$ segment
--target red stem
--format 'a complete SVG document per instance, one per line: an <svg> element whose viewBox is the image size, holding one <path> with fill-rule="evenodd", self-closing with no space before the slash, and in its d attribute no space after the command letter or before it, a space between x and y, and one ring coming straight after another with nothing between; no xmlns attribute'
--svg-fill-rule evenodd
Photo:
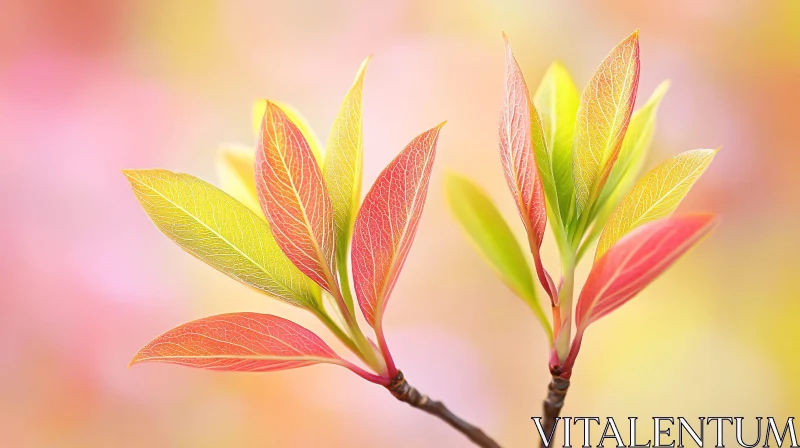
<svg viewBox="0 0 800 448"><path fill-rule="evenodd" d="M378 319L375 326L375 331L378 344L387 366L388 373L388 377L391 378L395 377L398 373L398 369L396 367L392 356L387 344L386 339L382 327L382 322Z"/></svg>
<svg viewBox="0 0 800 448"><path fill-rule="evenodd" d="M352 363L345 360L342 365L363 378L369 381L382 386L387 387L390 382L390 378L385 377L381 376L371 373Z"/></svg>

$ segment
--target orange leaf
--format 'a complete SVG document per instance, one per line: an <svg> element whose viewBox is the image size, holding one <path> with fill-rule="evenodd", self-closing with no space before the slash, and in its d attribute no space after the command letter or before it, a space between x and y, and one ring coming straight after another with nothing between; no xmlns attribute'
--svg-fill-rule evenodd
<svg viewBox="0 0 800 448"><path fill-rule="evenodd" d="M335 296L339 296L335 275L335 240L333 215L331 201L325 186L321 171L307 142L300 130L276 104L267 102L256 153L255 172L257 189L260 203L277 243L289 259L306 275Z"/></svg>
<svg viewBox="0 0 800 448"><path fill-rule="evenodd" d="M501 159L506 180L515 200L521 217L525 226L539 281L545 289L553 304L557 304L557 290L548 272L544 269L539 252L545 232L547 217L544 191L534 155L533 144L545 144L539 117L532 105L528 89L521 71L514 57L510 46L506 37L506 80L504 105L499 126ZM532 134L532 119L534 129L538 130L537 135Z"/></svg>
<svg viewBox="0 0 800 448"><path fill-rule="evenodd" d="M293 322L276 316L256 313L231 313L195 320L172 329L151 341L140 350L131 361L131 365L142 362L156 362L169 363L210 370L262 372L291 369L321 363L328 363L349 366L327 344L311 331Z"/></svg>
<svg viewBox="0 0 800 448"><path fill-rule="evenodd" d="M369 324L375 328L380 327L386 304L407 256L415 235L426 197L439 133L444 123L415 137L391 163L381 173L367 194L355 221L351 258L355 291L362 311Z"/></svg>

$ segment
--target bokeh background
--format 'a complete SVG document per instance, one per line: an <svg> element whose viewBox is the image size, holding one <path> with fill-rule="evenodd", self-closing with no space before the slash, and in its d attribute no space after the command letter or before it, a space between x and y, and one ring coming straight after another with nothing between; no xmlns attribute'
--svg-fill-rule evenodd
<svg viewBox="0 0 800 448"><path fill-rule="evenodd" d="M733 415L786 417L800 412L800 289L798 285L800 122L800 3L796 1L675 0L668 2L614 1L382 0L310 1L0 0L0 276L0 447L347 447L468 446L464 438L433 418L394 401L385 391L338 367L321 366L270 374L225 374L154 364L126 368L131 357L147 340L180 323L216 313L248 310L278 313L318 330L310 316L249 290L182 252L155 229L138 205L120 169L160 167L188 172L215 182L215 155L220 143L252 144L249 107L256 97L288 101L303 112L323 139L362 58L375 54L365 82L365 186L415 134L447 118L421 228L388 310L386 332L398 363L415 385L446 403L509 446L531 446L538 440L530 417L538 414L548 378L546 342L529 310L505 288L471 246L447 211L442 192L442 175L448 168L471 175L490 191L521 238L522 233L498 163L496 130L503 83L502 31L508 33L530 84L535 87L551 60L562 59L581 87L611 47L636 28L641 28L642 68L639 105L663 78L673 82L662 106L650 164L687 149L724 146L680 210L715 211L725 216L718 230L634 301L589 330L577 365L565 415L628 417ZM557 271L554 244L546 242L545 261Z"/></svg>

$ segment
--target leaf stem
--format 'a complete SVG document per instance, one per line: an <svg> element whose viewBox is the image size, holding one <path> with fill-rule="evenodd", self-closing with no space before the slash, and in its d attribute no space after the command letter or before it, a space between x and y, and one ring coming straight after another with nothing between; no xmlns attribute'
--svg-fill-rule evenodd
<svg viewBox="0 0 800 448"><path fill-rule="evenodd" d="M409 385L401 371L398 371L396 375L386 387L393 396L400 401L404 402L415 408L419 409L439 418L464 435L476 445L485 448L500 448L499 444L487 435L479 428L465 421L454 414L441 402L430 399L415 388Z"/></svg>
<svg viewBox="0 0 800 448"><path fill-rule="evenodd" d="M347 262L347 251L344 249L344 253L337 256L339 282L346 307L348 311L351 315L355 315L354 302L349 279L349 268Z"/></svg>
<svg viewBox="0 0 800 448"><path fill-rule="evenodd" d="M345 361L342 365L366 380L385 387L389 386L390 380L388 377L376 375L365 370L354 364L347 361Z"/></svg>
<svg viewBox="0 0 800 448"><path fill-rule="evenodd" d="M365 362L366 361L355 343L331 318L326 312L315 308L314 313L327 328L350 350L357 355Z"/></svg>
<svg viewBox="0 0 800 448"><path fill-rule="evenodd" d="M560 321L558 325L558 330L555 336L555 347L560 361L562 361L567 357L571 335L572 308L573 298L575 265L575 253L571 250L562 251L562 284L559 293L559 305L560 311L558 314ZM554 311L554 320L557 314Z"/></svg>
<svg viewBox="0 0 800 448"><path fill-rule="evenodd" d="M352 338L334 322L326 312L315 309L314 313L334 334L338 339L346 345L349 350L355 354L362 361L377 372L382 374L386 374L386 368L385 364L376 354L372 345L363 334L358 326L353 327L348 324L348 328L353 336Z"/></svg>
<svg viewBox="0 0 800 448"><path fill-rule="evenodd" d="M605 203L596 215L594 219L594 223L590 232L589 235L584 238L579 246L577 254L576 261L580 261L594 241L599 238L606 223L615 207L616 200L610 200Z"/></svg>
<svg viewBox="0 0 800 448"><path fill-rule="evenodd" d="M375 331L377 340L387 368L389 377L395 377L399 373L394 362L385 337L382 326L382 319L378 319L375 323Z"/></svg>
<svg viewBox="0 0 800 448"><path fill-rule="evenodd" d="M336 286L332 288L332 294L343 317L346 325L353 337L354 347L350 347L352 351L358 355L361 359L377 372L382 374L386 374L386 364L382 358L377 355L372 345L364 335L360 328L354 315L347 306L345 298L340 287L337 285L335 280L331 280L332 285ZM350 292L347 276L345 274L344 283L348 292ZM350 300L352 303L352 295L350 295Z"/></svg>

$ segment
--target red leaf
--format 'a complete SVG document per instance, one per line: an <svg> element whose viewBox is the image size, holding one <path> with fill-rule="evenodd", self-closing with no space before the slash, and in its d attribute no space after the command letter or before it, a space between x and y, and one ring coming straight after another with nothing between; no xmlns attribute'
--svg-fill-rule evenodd
<svg viewBox="0 0 800 448"><path fill-rule="evenodd" d="M617 309L631 299L674 263L682 255L692 247L713 228L715 216L710 214L674 216L645 224L626 235L610 248L601 258L596 261L579 297L576 312L577 331L568 356L561 370L564 376L568 378L580 348L585 329L592 323ZM554 350L551 356L551 368L559 362Z"/></svg>
<svg viewBox="0 0 800 448"><path fill-rule="evenodd" d="M255 168L256 184L260 203L278 245L297 268L336 297L339 289L334 276L335 247L333 215L331 201L325 186L321 171L306 140L301 132L277 105L267 102L256 154Z"/></svg>
<svg viewBox="0 0 800 448"><path fill-rule="evenodd" d="M380 326L386 304L410 249L421 216L428 187L439 133L444 123L415 137L409 144L380 174L364 200L355 222L351 256L355 291L362 311L369 324L375 328Z"/></svg>
<svg viewBox="0 0 800 448"><path fill-rule="evenodd" d="M539 252L545 232L547 217L544 191L532 147L531 120L532 112L529 92L522 73L513 55L510 45L506 38L506 80L504 105L499 126L500 142L500 152L506 180L511 191L515 198L519 212L527 231L530 248L534 259L538 277L553 304L557 304L557 290L549 274L543 266Z"/></svg>
<svg viewBox="0 0 800 448"><path fill-rule="evenodd" d="M664 219L645 224L621 239L606 252L595 264L581 292L576 311L576 322L579 332L593 322L615 310L632 298L664 271L683 254L692 247L713 227L714 215L683 215Z"/></svg>
<svg viewBox="0 0 800 448"><path fill-rule="evenodd" d="M201 319L178 326L151 341L136 354L131 363L150 362L162 362L212 370L261 372L291 369L319 363L329 363L347 366L347 362L342 359L323 341L311 331L286 319L271 315L252 313L231 313Z"/></svg>

